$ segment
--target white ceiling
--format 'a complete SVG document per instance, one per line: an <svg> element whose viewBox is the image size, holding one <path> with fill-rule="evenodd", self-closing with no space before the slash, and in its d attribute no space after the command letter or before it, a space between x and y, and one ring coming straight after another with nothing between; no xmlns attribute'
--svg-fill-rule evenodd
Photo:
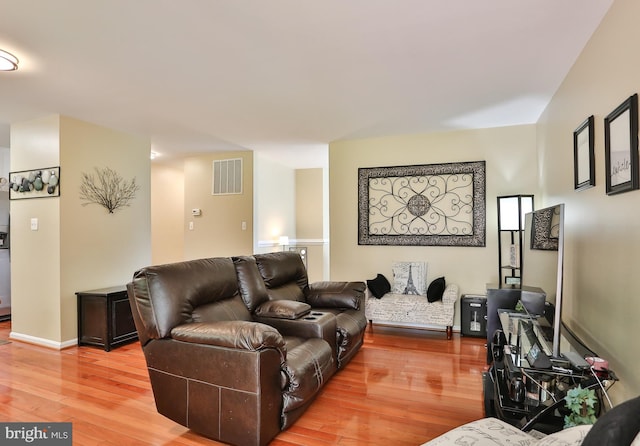
<svg viewBox="0 0 640 446"><path fill-rule="evenodd" d="M511 125L535 122L614 0L128 0L0 0L0 48L14 53L21 60L18 72L0 73L0 146L8 147L8 124L57 113L151 138L152 149L167 157L207 151L250 149L281 156L291 167L314 167L326 163L326 144L339 139Z"/></svg>

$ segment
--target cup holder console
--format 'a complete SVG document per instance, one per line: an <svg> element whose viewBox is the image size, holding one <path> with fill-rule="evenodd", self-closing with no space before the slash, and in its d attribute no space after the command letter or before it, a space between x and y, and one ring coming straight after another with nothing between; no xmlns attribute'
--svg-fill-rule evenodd
<svg viewBox="0 0 640 446"><path fill-rule="evenodd" d="M323 317L325 313L319 312L311 312L306 316L301 319L305 320L314 321L319 319L322 315Z"/></svg>

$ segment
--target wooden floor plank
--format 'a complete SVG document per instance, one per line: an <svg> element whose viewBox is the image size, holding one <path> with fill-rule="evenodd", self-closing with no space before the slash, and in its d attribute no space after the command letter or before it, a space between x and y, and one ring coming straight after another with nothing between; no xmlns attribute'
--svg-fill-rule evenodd
<svg viewBox="0 0 640 446"><path fill-rule="evenodd" d="M314 402L296 423L273 440L273 446L383 445L416 446L454 427L482 417L482 374L486 369L484 339L455 336L447 341L443 333L379 326L367 329L363 347L344 370L339 371L322 390ZM22 422L44 421L73 423L74 444L96 446L138 446L174 444L188 446L221 444L200 436L158 414L155 408L143 354L138 341L107 352L95 347L73 347L60 351L14 341L0 346L0 420ZM0 339L8 339L11 322L0 322Z"/></svg>

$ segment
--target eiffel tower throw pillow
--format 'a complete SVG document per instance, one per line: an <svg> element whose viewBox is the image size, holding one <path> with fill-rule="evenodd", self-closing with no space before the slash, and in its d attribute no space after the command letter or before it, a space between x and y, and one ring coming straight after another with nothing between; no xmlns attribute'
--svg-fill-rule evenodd
<svg viewBox="0 0 640 446"><path fill-rule="evenodd" d="M393 284L391 292L397 294L426 295L427 287L426 288L427 276L427 262L394 262L392 267L393 275Z"/></svg>

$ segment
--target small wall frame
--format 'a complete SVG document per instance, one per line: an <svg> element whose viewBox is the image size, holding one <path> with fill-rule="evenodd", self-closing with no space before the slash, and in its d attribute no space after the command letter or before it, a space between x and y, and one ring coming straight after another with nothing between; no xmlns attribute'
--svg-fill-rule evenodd
<svg viewBox="0 0 640 446"><path fill-rule="evenodd" d="M58 197L60 196L60 166L21 171L10 172L9 177L9 196L10 200Z"/></svg>
<svg viewBox="0 0 640 446"><path fill-rule="evenodd" d="M607 195L611 195L625 192L639 188L638 165L638 95L634 94L627 99L605 118L604 122L605 128L605 163L606 191Z"/></svg>
<svg viewBox="0 0 640 446"><path fill-rule="evenodd" d="M575 190L584 190L595 186L595 168L594 145L594 115L587 118L573 133L574 151L574 186Z"/></svg>

